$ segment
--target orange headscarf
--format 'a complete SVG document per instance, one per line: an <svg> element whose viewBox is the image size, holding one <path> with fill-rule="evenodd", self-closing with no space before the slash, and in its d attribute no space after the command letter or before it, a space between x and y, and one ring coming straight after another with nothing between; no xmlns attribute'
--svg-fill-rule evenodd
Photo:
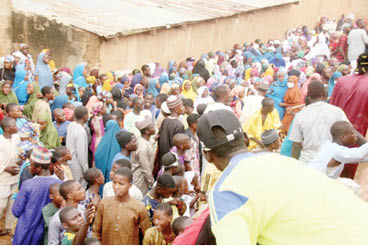
<svg viewBox="0 0 369 246"><path fill-rule="evenodd" d="M299 88L298 87L298 77L294 75L293 75L289 77L289 80L292 79L294 83L294 87L290 88L288 88L283 98L285 103L290 104L297 105L301 104L301 100L302 94Z"/></svg>

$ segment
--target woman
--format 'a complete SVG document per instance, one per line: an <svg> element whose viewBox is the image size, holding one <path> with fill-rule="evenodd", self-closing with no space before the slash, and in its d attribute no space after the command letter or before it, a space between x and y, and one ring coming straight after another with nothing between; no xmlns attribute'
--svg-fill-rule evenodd
<svg viewBox="0 0 369 246"><path fill-rule="evenodd" d="M93 115L90 121L90 126L92 133L92 137L90 147L90 149L94 157L95 152L100 143L101 140L104 135L105 131L104 130L103 115L105 115L106 111L105 107L102 102L96 102L92 107L92 115Z"/></svg>
<svg viewBox="0 0 369 246"><path fill-rule="evenodd" d="M40 130L41 132L40 136L40 140L44 145L46 148L50 149L54 149L59 146L60 146L60 142L58 134L56 129L51 120L51 119L48 114L44 113L43 113L38 116L37 122L40 126Z"/></svg>
<svg viewBox="0 0 369 246"><path fill-rule="evenodd" d="M136 85L141 83L142 79L142 74L140 73L136 73L133 77L131 81L131 87L133 90L136 86Z"/></svg>
<svg viewBox="0 0 369 246"><path fill-rule="evenodd" d="M72 76L66 72L62 71L59 71L58 75L57 73L57 78L59 82L59 95L66 95L66 90L67 86L70 82L72 80Z"/></svg>
<svg viewBox="0 0 369 246"><path fill-rule="evenodd" d="M209 89L205 86L203 86L198 89L198 96L196 97L195 104L195 110L199 104L206 104L213 103L214 101L212 97L210 96Z"/></svg>
<svg viewBox="0 0 369 246"><path fill-rule="evenodd" d="M32 117L34 106L34 105L38 99L38 95L40 94L40 87L38 83L37 82L33 82L27 85L27 93L29 96L27 101L23 109L23 114L27 117L31 119Z"/></svg>
<svg viewBox="0 0 369 246"><path fill-rule="evenodd" d="M281 53L277 53L274 58L270 61L270 64L274 64L277 67L285 67L285 62L283 58Z"/></svg>
<svg viewBox="0 0 369 246"><path fill-rule="evenodd" d="M38 81L40 85L41 89L45 86L49 86L52 87L53 85L53 75L49 66L50 56L49 58L48 52L41 52L38 57L36 65L36 71L35 73L38 77Z"/></svg>
<svg viewBox="0 0 369 246"><path fill-rule="evenodd" d="M282 132L286 134L288 133L291 123L296 113L300 111L302 108L303 104L301 104L301 99L302 95L300 90L298 87L298 77L293 75L288 78L287 86L288 88L283 98L284 102L281 102L280 105L281 106L286 108L286 112L281 122L282 122ZM301 105L301 107L295 107L299 105Z"/></svg>
<svg viewBox="0 0 369 246"><path fill-rule="evenodd" d="M105 183L110 181L110 176L111 164L114 157L120 151L120 147L117 141L115 136L120 130L118 123L114 120L109 120L106 125L105 133L100 142L100 143L95 152L95 166L101 170L105 178Z"/></svg>
<svg viewBox="0 0 369 246"><path fill-rule="evenodd" d="M238 85L231 92L233 96L233 101L231 104L232 107L236 116L239 118L241 117L242 111L244 104L243 100L245 95L245 87Z"/></svg>
<svg viewBox="0 0 369 246"><path fill-rule="evenodd" d="M143 99L144 91L144 87L140 84L136 84L136 85L133 90L134 94Z"/></svg>
<svg viewBox="0 0 369 246"><path fill-rule="evenodd" d="M18 65L16 70L14 83L12 88L16 95L18 99L20 105L24 105L27 102L28 98L27 89L27 85L30 83L28 75L27 76L27 71L20 65Z"/></svg>
<svg viewBox="0 0 369 246"><path fill-rule="evenodd" d="M186 79L182 85L182 90L181 95L186 98L188 99L192 99L192 101L195 101L197 94L193 91L192 86L192 85L191 81L187 80Z"/></svg>
<svg viewBox="0 0 369 246"><path fill-rule="evenodd" d="M153 94L154 98L159 94L158 89L160 88L160 84L158 80L159 79L153 78L151 79L150 79L148 87L148 93L149 93Z"/></svg>
<svg viewBox="0 0 369 246"><path fill-rule="evenodd" d="M279 114L280 119L283 119L285 110L284 107L279 106L282 101L283 103L283 98L288 88L287 85L287 75L284 70L279 70L277 74L277 79L269 88L266 96L270 98L274 101L275 107Z"/></svg>
<svg viewBox="0 0 369 246"><path fill-rule="evenodd" d="M87 84L85 77L87 76L87 65L84 63L83 63L76 66L73 72L73 80L74 84L78 85L78 87L82 87L84 88L88 86L88 82Z"/></svg>
<svg viewBox="0 0 369 246"><path fill-rule="evenodd" d="M10 103L14 103L19 104L16 94L11 90L12 82L10 81L6 81L2 83L0 93L0 105L6 105Z"/></svg>
<svg viewBox="0 0 369 246"><path fill-rule="evenodd" d="M161 74L159 78L160 88L164 83L168 83L169 79L168 73L165 72Z"/></svg>
<svg viewBox="0 0 369 246"><path fill-rule="evenodd" d="M332 76L330 77L328 85L328 96L327 101L329 102L331 96L333 92L336 82L338 79L338 78L342 77L342 73L340 72L334 72Z"/></svg>
<svg viewBox="0 0 369 246"><path fill-rule="evenodd" d="M199 60L196 64L194 68L193 69L193 73L199 74L206 82L209 79L210 75L208 70L206 69L204 60Z"/></svg>

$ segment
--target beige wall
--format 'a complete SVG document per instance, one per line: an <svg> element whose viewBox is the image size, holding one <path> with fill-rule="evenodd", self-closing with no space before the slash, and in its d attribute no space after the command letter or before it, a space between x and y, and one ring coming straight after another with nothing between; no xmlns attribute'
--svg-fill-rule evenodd
<svg viewBox="0 0 369 246"><path fill-rule="evenodd" d="M236 42L241 44L245 41L249 42L259 38L265 41L269 38L281 38L287 29L305 25L312 29L321 16L326 16L330 18L337 18L342 14L354 13L357 18L359 17L367 19L368 4L367 0L301 0L299 4L292 4L259 10L252 13L246 13L236 16L187 25L186 27L157 30L156 34L150 33L144 33L123 37L118 37L114 39L110 39L101 43L100 56L101 68L106 69L118 70L128 68L138 68L143 64L155 61L159 61L162 65L166 67L169 60L174 60L178 62L190 56L197 58L204 52L230 49Z"/></svg>
<svg viewBox="0 0 369 246"><path fill-rule="evenodd" d="M5 55L10 53L11 52L12 42L11 35L12 23L11 19L12 13L12 7L11 0L2 0L1 3L0 20L1 18L0 37L0 56Z"/></svg>

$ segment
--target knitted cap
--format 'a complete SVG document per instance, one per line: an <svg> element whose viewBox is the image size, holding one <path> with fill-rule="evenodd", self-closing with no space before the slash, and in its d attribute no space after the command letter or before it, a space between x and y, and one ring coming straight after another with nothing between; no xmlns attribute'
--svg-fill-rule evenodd
<svg viewBox="0 0 369 246"><path fill-rule="evenodd" d="M37 163L42 164L50 164L51 156L52 158L52 153L47 149L44 147L38 146L33 148L30 159Z"/></svg>
<svg viewBox="0 0 369 246"><path fill-rule="evenodd" d="M166 100L168 108L171 109L176 108L174 107L181 106L182 104L182 99L181 101L180 97L172 95L173 96L168 97L167 102Z"/></svg>

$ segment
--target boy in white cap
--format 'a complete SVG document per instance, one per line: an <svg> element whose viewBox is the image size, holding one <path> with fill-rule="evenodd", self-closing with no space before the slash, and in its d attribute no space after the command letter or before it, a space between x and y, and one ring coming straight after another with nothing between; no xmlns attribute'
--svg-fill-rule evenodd
<svg viewBox="0 0 369 246"><path fill-rule="evenodd" d="M35 245L43 243L44 233L44 223L42 215L42 208L50 202L49 193L49 186L55 183L62 183L59 179L54 178L50 176L49 166L52 155L50 151L43 147L38 146L33 149L30 159L30 164L29 168L32 175L38 175L32 179L26 180L22 185L12 208L13 215L18 218L18 222L15 231L13 239L13 244L22 245Z"/></svg>

